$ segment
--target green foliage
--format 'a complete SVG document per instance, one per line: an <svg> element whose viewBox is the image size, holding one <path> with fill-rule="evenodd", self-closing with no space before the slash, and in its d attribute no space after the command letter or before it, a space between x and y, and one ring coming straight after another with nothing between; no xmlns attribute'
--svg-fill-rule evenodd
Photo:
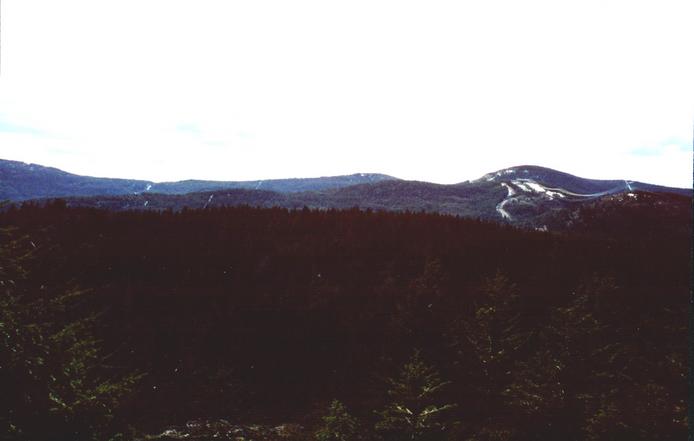
<svg viewBox="0 0 694 441"><path fill-rule="evenodd" d="M614 278L595 275L577 288L568 304L552 309L551 319L541 332L540 349L525 358L518 358L511 369L511 380L503 392L507 404L514 414L523 415L525 421L540 439L623 440L668 440L683 437L686 424L684 413L684 398L676 399L677 391L669 390L665 384L674 384L684 372L682 352L651 349L646 353L638 351L638 345L628 344L621 335L629 324L611 327L604 321L611 317L608 302L619 288ZM647 325L641 320L633 318L636 333ZM663 360L660 355L649 359L658 352L666 354ZM669 372L662 365L672 367Z"/></svg>
<svg viewBox="0 0 694 441"><path fill-rule="evenodd" d="M486 279L482 291L484 297L475 310L474 319L466 321L464 325L469 340L475 349L480 362L486 366L493 366L507 360L520 346L524 339L524 335L518 332L518 325L520 314L516 307L518 297L515 285L510 282L506 276L498 272L494 277Z"/></svg>
<svg viewBox="0 0 694 441"><path fill-rule="evenodd" d="M318 441L355 441L363 439L361 427L357 419L350 415L344 405L339 400L333 400L328 409L327 414L322 417L322 424L315 433L315 439Z"/></svg>
<svg viewBox="0 0 694 441"><path fill-rule="evenodd" d="M411 341L412 337L423 330L433 331L440 324L436 322L436 314L442 309L446 277L440 259L434 259L428 258L425 262L421 274L410 283L408 289L398 293L399 300L396 305L396 310L391 319L394 327Z"/></svg>
<svg viewBox="0 0 694 441"><path fill-rule="evenodd" d="M677 324L665 326L674 328L672 348L660 348L645 338L651 326L663 326L650 324L654 317L632 318L615 331L604 322L619 312L609 302L619 288L613 277L595 275L578 289L576 298L568 308L560 308L556 317L568 324L554 327L564 339L564 345L575 351L560 351L569 366L568 374L573 374L569 381L576 383L575 378L585 378L578 398L583 406L585 417L582 426L586 440L614 439L619 440L666 440L683 438L686 428L686 418L684 414L684 347L677 342L686 335L686 326L677 332ZM622 337L627 329L638 334L643 333L641 345L628 344ZM682 388L674 389L670 386L680 381ZM663 314L655 311L650 315Z"/></svg>
<svg viewBox="0 0 694 441"><path fill-rule="evenodd" d="M486 389L486 394L493 394L495 385L500 385L505 381L510 363L514 360L516 354L531 335L520 326L521 314L518 303L519 298L516 285L509 280L503 273L497 272L494 276L484 279L480 291L480 299L476 303L473 316L467 316L459 317L453 324L453 346L461 357L468 356L471 350L474 362L479 370L483 373L484 383L478 386Z"/></svg>
<svg viewBox="0 0 694 441"><path fill-rule="evenodd" d="M542 418L552 414L557 411L563 409L566 396L566 386L562 384L561 373L565 366L548 351L543 351L536 354L527 360L519 361L513 369L513 380L503 392L510 405L515 411L528 417Z"/></svg>
<svg viewBox="0 0 694 441"><path fill-rule="evenodd" d="M0 433L4 440L101 440L109 430L120 401L133 388L140 376L135 374L116 376L102 368L104 361L99 349L99 343L93 335L95 316L69 318L78 314L77 306L86 294L78 290L53 295L43 288L37 293L28 287L30 278L19 263L25 263L30 254L21 253L23 240L10 240L4 231L5 242L0 250L0 285L4 288L0 295L0 388L3 392L3 398L0 402Z"/></svg>
<svg viewBox="0 0 694 441"><path fill-rule="evenodd" d="M374 427L388 438L418 440L441 439L451 426L449 410L454 408L457 404L443 404L439 398L440 391L451 383L442 380L435 368L426 364L421 358L419 351L415 351L414 355L403 367L398 377L387 380L390 386L388 393L391 402L382 410L376 413L381 417Z"/></svg>
<svg viewBox="0 0 694 441"><path fill-rule="evenodd" d="M382 409L396 400L378 400L385 391L370 382L384 361L406 357L413 346L425 348L452 384L429 404L458 403L463 421L450 439L582 440L615 439L676 440L686 429L686 301L689 288L689 234L670 241L642 241L640 237L599 239L589 236L541 234L437 215L238 208L180 212L113 212L52 206L27 206L0 212L0 225L18 225L40 247L36 264L19 259L32 246L14 249L11 262L30 271L31 277L1 277L13 295L7 301L5 347L22 351L15 361L7 350L2 367L41 359L48 371L29 366L41 381L51 373L59 380L55 395L70 407L74 401L64 378L78 378L77 389L88 390L91 384L133 370L145 370L150 374L135 398L111 414L125 418L144 430L199 417L224 418L231 421L279 421L291 414L299 417L334 396L347 396L356 409ZM67 424L41 416L59 405L14 373L18 381L3 380L3 400L20 404L7 407L50 429ZM75 295L61 307L48 305L73 281L99 295ZM109 363L123 368L106 370L99 358L99 346L110 354ZM381 430L385 438L406 438L405 430ZM98 337L102 342L70 337L72 333ZM75 322L75 326L55 340L48 338ZM26 391L33 401L31 407L17 391ZM593 273L612 275L594 280L584 278ZM408 416L393 411L386 421ZM47 409L44 413L28 414L29 409ZM67 418L77 422L81 409ZM55 366L72 366L67 374ZM30 424L13 424L26 432ZM509 276L493 275L498 267ZM104 310L97 320L86 318Z"/></svg>

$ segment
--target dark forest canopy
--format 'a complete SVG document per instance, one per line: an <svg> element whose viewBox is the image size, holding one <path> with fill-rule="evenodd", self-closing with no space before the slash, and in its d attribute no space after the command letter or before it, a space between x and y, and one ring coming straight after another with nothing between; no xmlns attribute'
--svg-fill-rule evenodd
<svg viewBox="0 0 694 441"><path fill-rule="evenodd" d="M23 250L5 248L8 261L30 254L21 264L28 275L20 285L28 299L66 291L75 286L88 292L71 310L71 319L98 314L91 332L120 375L145 374L119 402L113 420L151 434L195 418L224 418L235 423L299 422L321 434L320 422L359 428L362 437L434 439L562 439L675 440L685 433L686 308L690 283L690 219L688 213L669 214L668 222L678 227L666 231L644 207L629 213L625 228L614 228L622 218L596 205L574 234L554 234L523 230L488 222L435 214L238 207L156 212L112 212L87 208L69 208L59 201L40 206L29 204L0 213L0 226ZM406 406L424 413L428 405L443 409L441 421L416 430L398 425L397 409ZM406 392L431 384L443 387L428 403L413 401Z"/></svg>

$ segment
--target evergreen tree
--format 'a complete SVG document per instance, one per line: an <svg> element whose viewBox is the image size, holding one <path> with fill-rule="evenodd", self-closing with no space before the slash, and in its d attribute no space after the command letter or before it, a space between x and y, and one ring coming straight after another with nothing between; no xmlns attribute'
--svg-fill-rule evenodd
<svg viewBox="0 0 694 441"><path fill-rule="evenodd" d="M518 302L519 298L516 286L500 271L493 276L484 280L475 303L473 314L461 316L454 320L450 328L449 335L450 344L456 353L460 366L466 368L474 380L480 397L492 407L497 407L500 395L509 380L510 369L517 357L520 350L532 334L521 327L521 312Z"/></svg>
<svg viewBox="0 0 694 441"><path fill-rule="evenodd" d="M421 358L419 351L415 351L414 355L403 367L398 377L389 379L390 388L388 392L390 403L381 411L376 413L381 417L374 427L388 438L396 439L425 440L441 439L452 424L447 411L455 407L455 404L444 404L437 396L450 382L442 380L435 368L426 364Z"/></svg>
<svg viewBox="0 0 694 441"><path fill-rule="evenodd" d="M473 346L478 360L487 377L493 381L499 380L498 376L509 361L513 359L515 353L527 339L528 333L521 330L519 324L521 314L518 305L518 297L516 285L510 282L508 278L501 272L497 272L494 276L485 280L482 287L482 299L477 303L473 318L463 321L462 325L469 343Z"/></svg>
<svg viewBox="0 0 694 441"><path fill-rule="evenodd" d="M559 347L555 352L567 367L564 373L565 381L576 389L570 394L577 397L583 408L582 431L586 440L669 440L682 439L686 428L683 397L685 369L681 361L684 357L684 348L675 343L673 348L661 347L645 338L655 327L674 328L673 342L682 341L686 332L682 322L677 330L678 315L671 316L672 323L665 318L671 315L655 309L647 317L615 320L611 317L614 313L605 306L619 286L612 277L595 275L576 290L575 298L567 308L557 308L551 330L559 340L554 342ZM662 314L661 325L649 324L650 320Z"/></svg>
<svg viewBox="0 0 694 441"><path fill-rule="evenodd" d="M639 350L639 344L644 344L643 337L636 337L640 342L636 345L632 332L641 330L645 325L637 318L635 328L623 323L612 323L598 317L609 317L601 299L609 299L617 286L614 279L594 276L576 290L568 304L551 310L550 320L538 336L539 350L525 359L518 359L511 370L511 381L503 392L512 413L523 416L524 429L541 439L592 440L667 440L682 439L686 425L683 396L677 401L677 389L665 385L676 384L678 375L683 377L685 370L677 351L652 347L646 352ZM675 334L683 336L685 332L681 330ZM662 365L667 365L672 369L664 369Z"/></svg>
<svg viewBox="0 0 694 441"><path fill-rule="evenodd" d="M444 307L443 303L446 279L441 260L437 258L427 258L420 275L412 280L404 290L398 293L396 309L392 317L392 324L414 347L423 344L427 337L440 334L439 329L441 324L439 318Z"/></svg>
<svg viewBox="0 0 694 441"><path fill-rule="evenodd" d="M122 376L109 375L103 368L103 358L99 350L99 343L93 335L94 316L67 318L77 313L74 306L85 294L78 290L52 295L48 292L34 292L25 285L31 276L22 268L31 255L22 244L27 240L10 240L5 230L2 235L5 242L0 249L0 361L0 388L2 395L0 402L0 438L7 440L103 440L108 438L115 412L121 399L130 392L140 376L135 374Z"/></svg>
<svg viewBox="0 0 694 441"><path fill-rule="evenodd" d="M323 423L315 433L315 437L317 441L356 441L363 438L359 422L351 415L348 412L344 405L339 400L333 400L329 406L327 414L321 418Z"/></svg>
<svg viewBox="0 0 694 441"><path fill-rule="evenodd" d="M475 440L510 439L514 433L518 433L518 414L508 407L507 400L504 396L513 379L514 365L532 334L521 325L522 314L517 287L502 272L498 271L492 276L484 279L476 293L472 311L460 315L455 319L450 327L448 338L456 357L461 376L467 379L470 385L469 392L474 398L474 414L479 426L473 430Z"/></svg>

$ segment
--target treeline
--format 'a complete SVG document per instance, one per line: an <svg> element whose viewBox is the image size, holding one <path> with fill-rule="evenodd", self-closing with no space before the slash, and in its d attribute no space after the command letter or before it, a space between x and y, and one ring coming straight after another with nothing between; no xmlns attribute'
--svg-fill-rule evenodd
<svg viewBox="0 0 694 441"><path fill-rule="evenodd" d="M6 292L22 292L17 311L44 297L59 298L77 288L87 292L75 298L66 314L52 314L52 333L90 316L92 324L73 334L104 357L86 360L88 378L111 378L117 393L108 406L111 417L98 429L115 431L129 425L148 433L195 418L220 418L240 422L299 422L317 430L351 410L346 426L357 424L363 437L545 440L555 439L680 440L685 432L686 313L690 279L689 236L623 237L560 235L520 230L487 222L432 214L359 211L262 209L243 207L173 212L115 212L67 207L59 201L41 207L29 204L0 213L0 226L8 230L3 245L8 262L16 262L29 275ZM398 409L424 410L443 409L416 433L399 423ZM423 387L437 389L432 403L417 402L408 391ZM6 378L7 386L23 389L22 380Z"/></svg>

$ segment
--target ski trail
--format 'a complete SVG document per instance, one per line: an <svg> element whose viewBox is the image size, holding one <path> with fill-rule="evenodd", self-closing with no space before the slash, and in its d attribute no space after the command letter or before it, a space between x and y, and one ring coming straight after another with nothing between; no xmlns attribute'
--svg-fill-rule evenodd
<svg viewBox="0 0 694 441"><path fill-rule="evenodd" d="M206 209L212 200L214 196L215 195L210 195L207 202L205 204L203 208L204 209Z"/></svg>
<svg viewBox="0 0 694 441"><path fill-rule="evenodd" d="M496 206L497 211L502 217L504 219L512 220L511 215L503 208L511 199L515 195L515 191L511 187L505 183L502 183L501 186L505 187L508 191L507 197Z"/></svg>
<svg viewBox="0 0 694 441"><path fill-rule="evenodd" d="M572 192L562 188L545 187L546 190L561 192L567 195L587 198L594 197L598 197L618 192L624 189L620 187L616 187L602 192L600 192L589 194L581 194Z"/></svg>
<svg viewBox="0 0 694 441"><path fill-rule="evenodd" d="M507 199L509 197L510 197L514 196L516 193L514 189L512 187L505 183L502 183L501 186L505 187L508 191Z"/></svg>
<svg viewBox="0 0 694 441"><path fill-rule="evenodd" d="M625 180L624 181L625 183L629 191L630 192L634 190L632 188L629 181Z"/></svg>

